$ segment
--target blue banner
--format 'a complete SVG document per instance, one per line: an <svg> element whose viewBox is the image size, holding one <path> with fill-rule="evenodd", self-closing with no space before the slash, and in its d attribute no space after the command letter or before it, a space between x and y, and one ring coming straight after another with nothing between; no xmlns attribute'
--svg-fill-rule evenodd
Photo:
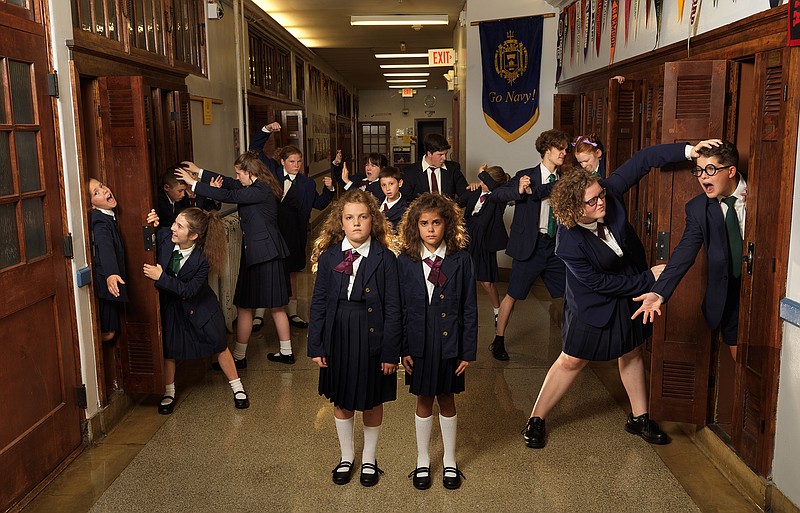
<svg viewBox="0 0 800 513"><path fill-rule="evenodd" d="M512 142L527 132L537 121L539 114L539 82L540 78L543 22L543 18L539 16L525 17L481 23L479 27L480 31L483 77L483 96L482 100L484 116L487 123L497 134L507 142Z"/></svg>

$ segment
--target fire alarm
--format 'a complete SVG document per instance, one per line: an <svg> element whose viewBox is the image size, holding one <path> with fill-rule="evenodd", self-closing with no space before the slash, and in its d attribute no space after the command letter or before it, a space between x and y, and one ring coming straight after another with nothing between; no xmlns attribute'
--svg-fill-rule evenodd
<svg viewBox="0 0 800 513"><path fill-rule="evenodd" d="M207 15L209 20L214 19L219 19L223 18L224 14L224 10L222 5L215 0L209 0L207 7Z"/></svg>

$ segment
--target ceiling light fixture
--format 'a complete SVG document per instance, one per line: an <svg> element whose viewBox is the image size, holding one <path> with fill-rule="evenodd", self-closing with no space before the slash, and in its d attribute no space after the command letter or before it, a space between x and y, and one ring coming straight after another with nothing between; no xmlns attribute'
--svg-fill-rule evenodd
<svg viewBox="0 0 800 513"><path fill-rule="evenodd" d="M389 83L396 83L400 84L409 83L424 83L428 81L428 79L396 79L398 80L387 79L386 82Z"/></svg>
<svg viewBox="0 0 800 513"><path fill-rule="evenodd" d="M449 25L449 16L446 14L439 15L431 14L391 14L389 15L352 15L350 22L352 26L361 26L365 25L372 26L412 26L435 25Z"/></svg>
<svg viewBox="0 0 800 513"><path fill-rule="evenodd" d="M416 84L405 84L403 85L389 85L388 88L393 89L405 89L409 88L413 89L421 87L425 87L424 85Z"/></svg>
<svg viewBox="0 0 800 513"><path fill-rule="evenodd" d="M375 56L378 59L401 58L423 58L428 59L428 53L376 53Z"/></svg>
<svg viewBox="0 0 800 513"><path fill-rule="evenodd" d="M386 69L394 69L415 68L427 68L431 67L427 64L381 64L379 68Z"/></svg>
<svg viewBox="0 0 800 513"><path fill-rule="evenodd" d="M431 73L427 72L411 72L409 73L384 73L383 75L386 77L429 77Z"/></svg>

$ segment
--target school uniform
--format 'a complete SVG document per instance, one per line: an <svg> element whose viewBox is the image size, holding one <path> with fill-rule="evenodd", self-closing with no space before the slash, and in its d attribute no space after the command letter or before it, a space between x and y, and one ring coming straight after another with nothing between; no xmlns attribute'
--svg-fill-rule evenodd
<svg viewBox="0 0 800 513"><path fill-rule="evenodd" d="M741 269L742 263L741 258L731 259L722 201L718 199L710 199L703 193L693 198L685 205L686 224L683 236L670 257L664 270L652 290L661 296L666 303L687 271L692 266L701 247L705 246L708 264L708 274L702 309L703 314L711 331L721 329L723 342L728 345L736 345L738 337L739 297L742 276L734 277L733 266ZM735 210L741 235L744 234L745 207L741 198L746 187L744 179L740 176L738 185L732 196L736 196Z"/></svg>
<svg viewBox="0 0 800 513"><path fill-rule="evenodd" d="M505 253L513 258L511 273L507 294L516 300L525 300L536 278L541 276L552 298L561 298L564 292L565 275L563 262L555 256L555 234L548 233L548 220L550 211L549 198L554 184L542 175L552 175L540 164L532 168L521 170L508 182L494 191L488 201L504 203L515 201L515 209ZM520 179L524 176L530 176L532 194L519 194Z"/></svg>
<svg viewBox="0 0 800 513"><path fill-rule="evenodd" d="M341 173L343 165L341 162L338 166L332 163L331 172L340 189L347 191L353 189L353 187L359 187L363 190L373 195L380 205L385 199L385 195L380 185L379 179L370 182L367 177L365 172L361 171L354 174L349 177L350 185L346 184L341 178Z"/></svg>
<svg viewBox="0 0 800 513"><path fill-rule="evenodd" d="M466 251L462 250L443 257L440 268L445 278L443 285L434 285L428 281L430 267L422 260L415 261L403 253L398 258L398 275L404 277L400 282L401 299L403 310L402 356L412 356L414 363L412 375L406 374L406 382L412 394L422 396L435 396L440 394L459 393L465 390L464 372L459 376L454 375L459 360L472 361L476 360L477 328L477 303L474 272L471 258ZM443 243L436 253L440 258L446 253Z"/></svg>
<svg viewBox="0 0 800 513"><path fill-rule="evenodd" d="M346 238L342 242L331 247L320 256L310 311L308 338L308 357L326 357L328 367L320 369L319 394L328 398L336 405L346 409L364 411L396 398L396 377L393 373L384 377L380 363L398 364L400 356L401 313L396 259L393 253L372 238L357 249L360 255L352 264L353 275L335 271L345 258L345 250L352 250L352 246Z"/></svg>
<svg viewBox="0 0 800 513"><path fill-rule="evenodd" d="M405 167L403 171L403 182L402 193L410 202L421 194L427 192L432 192L430 176L433 169L423 157L421 160ZM437 186L440 194L454 199L466 192L468 183L461 170L458 162L446 160L443 166L436 171L437 177Z"/></svg>
<svg viewBox="0 0 800 513"><path fill-rule="evenodd" d="M237 180L204 169L194 187L197 194L219 201L238 204L240 223L242 230L242 246L240 266L233 302L237 306L245 308L269 308L287 305L290 292L288 273L285 269L284 260L290 252L277 226L278 202L268 184L258 180L246 187ZM210 179L222 176L222 188L209 186Z"/></svg>
<svg viewBox="0 0 800 513"><path fill-rule="evenodd" d="M505 202L490 201L491 193L486 193L479 189L474 191L467 191L458 198L458 205L464 209L464 217L470 241L467 250L473 260L477 280L483 282L499 282L499 273L496 252L505 249L508 241L508 236L503 219L503 214L506 206Z"/></svg>
<svg viewBox="0 0 800 513"><path fill-rule="evenodd" d="M397 227L407 209L409 204L401 194L398 200L390 204L385 198L380 208L383 213L392 226L393 230L397 231Z"/></svg>
<svg viewBox="0 0 800 513"><path fill-rule="evenodd" d="M209 264L202 250L196 246L182 251L171 240L171 231L165 227L158 231L157 260L163 270L161 277L154 283L159 290L164 358L181 360L201 358L220 353L227 348L224 317L217 297L208 284ZM175 274L173 266L177 250L181 256L178 261L179 269Z"/></svg>
<svg viewBox="0 0 800 513"><path fill-rule="evenodd" d="M107 286L107 278L112 275L118 275L127 282L125 266L125 258L124 249L114 211L94 209L90 213L90 220L92 235L93 269L95 290L98 298L99 316L101 332L118 332L120 328L119 311L122 303L128 301L126 285L119 283L119 297L113 296Z"/></svg>
<svg viewBox="0 0 800 513"><path fill-rule="evenodd" d="M606 178L607 174L606 167L606 158L604 153L603 156L599 159L599 164L597 169L592 172L597 175L601 178Z"/></svg>
<svg viewBox="0 0 800 513"><path fill-rule="evenodd" d="M559 225L556 244L556 255L565 262L566 270L566 283L562 332L563 352L574 357L589 360L611 360L623 355L639 346L649 334L650 326L644 329L641 322L629 319L637 307L632 298L650 290L656 280L647 265L644 247L627 219L623 195L653 168L686 160L686 144L672 144L649 147L637 152L614 173L599 183L606 189L604 227L598 228L597 222L568 229Z"/></svg>
<svg viewBox="0 0 800 513"><path fill-rule="evenodd" d="M221 207L221 203L205 197L199 196L191 199L187 194L179 202L172 202L165 190L159 189L157 196L157 214L159 218L159 224L164 227L171 227L179 213L188 208L192 207L196 207L206 211L218 211Z"/></svg>
<svg viewBox="0 0 800 513"><path fill-rule="evenodd" d="M335 193L324 186L321 194L317 193L315 181L302 173L291 175L286 173L281 163L263 153L263 146L272 133L259 130L254 136L250 146L250 151L257 151L261 160L270 170L276 178L284 191L284 195L279 204L278 217L278 225L281 233L289 249L285 264L288 272L298 272L304 269L308 260L306 252L308 233L308 226L312 209L322 210L328 206L333 199Z"/></svg>

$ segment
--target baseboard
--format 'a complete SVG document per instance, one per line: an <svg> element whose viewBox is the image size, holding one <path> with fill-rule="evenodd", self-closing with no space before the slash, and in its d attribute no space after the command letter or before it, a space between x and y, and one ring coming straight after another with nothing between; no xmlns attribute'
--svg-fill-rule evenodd
<svg viewBox="0 0 800 513"><path fill-rule="evenodd" d="M121 421L131 410L137 402L133 397L120 390L118 390L109 394L109 404L92 417L87 420L87 428L84 433L84 442L87 444L92 444L105 437L112 429L118 425Z"/></svg>
<svg viewBox="0 0 800 513"><path fill-rule="evenodd" d="M772 513L800 513L800 508L788 498L775 486L771 485L767 490L767 501L768 506L766 510Z"/></svg>

